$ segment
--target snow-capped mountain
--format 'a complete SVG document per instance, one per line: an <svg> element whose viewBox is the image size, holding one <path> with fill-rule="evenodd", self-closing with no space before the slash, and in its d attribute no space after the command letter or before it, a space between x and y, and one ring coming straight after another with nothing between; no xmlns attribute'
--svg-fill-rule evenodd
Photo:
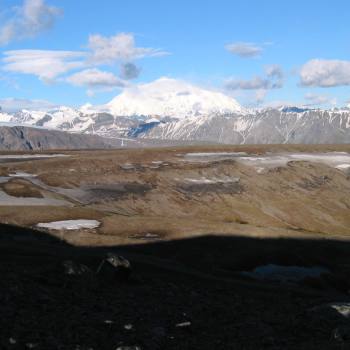
<svg viewBox="0 0 350 350"><path fill-rule="evenodd" d="M259 143L350 143L350 108L324 110L285 106L280 108L269 108L252 111L247 110L242 107L232 98L219 92L203 89L184 82L166 78L162 78L151 83L128 88L108 104L100 106L85 105L78 109L67 107L61 107L46 111L33 111L23 110L14 114L0 112L0 122L21 125L28 125L48 129L55 129L75 133L92 134L111 138L128 139L178 140L183 141L205 141L230 144Z"/></svg>
<svg viewBox="0 0 350 350"><path fill-rule="evenodd" d="M290 110L281 109L283 110L269 108L245 115L215 115L197 118L188 118L177 121L173 121L166 123L159 123L153 127L137 134L138 137L173 140L196 140L216 142L230 144L262 144L275 143L279 144L288 143L314 144L321 143L350 143L350 110L333 110L329 111L319 110L307 110L296 112L295 109Z"/></svg>
<svg viewBox="0 0 350 350"><path fill-rule="evenodd" d="M185 118L195 116L203 116L214 114L220 114L237 113L242 114L246 113L245 109L234 99L222 93L203 89L183 81L167 78L161 78L153 82L139 85L125 89L122 93L106 105L111 114L121 116L131 116L138 115L155 116L179 118Z"/></svg>

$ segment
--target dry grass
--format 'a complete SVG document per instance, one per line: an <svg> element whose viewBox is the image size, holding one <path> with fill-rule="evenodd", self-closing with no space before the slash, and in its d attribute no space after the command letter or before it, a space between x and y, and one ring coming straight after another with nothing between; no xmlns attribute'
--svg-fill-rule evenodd
<svg viewBox="0 0 350 350"><path fill-rule="evenodd" d="M144 186L151 186L151 190L142 195L130 192L113 200L106 198L99 198L96 203L84 207L76 204L72 209L63 207L31 208L10 208L0 207L1 222L9 222L24 225L33 225L37 222L81 218L102 220L103 225L95 232L84 232L84 236L69 234L70 239L77 243L77 239L99 245L105 242L135 242L129 237L147 232L159 232L166 239L209 233L270 235L279 232L291 234L302 234L350 235L350 182L348 177L338 170L321 164L312 164L305 162L294 162L287 166L269 171L265 174L259 174L251 167L233 161L199 164L182 162L178 155L188 152L202 152L225 151L255 153L292 151L300 152L350 151L350 145L330 146L273 145L249 146L219 146L179 147L156 149L115 150L68 152L71 157L47 159L33 162L10 163L0 167L8 172L23 171L38 175L39 179L52 187L73 188L88 185L111 185L136 182ZM179 186L185 178L218 177L221 176L239 177L243 191L208 191L199 193L185 190L179 192ZM11 184L14 195L27 194L35 190L31 185L17 182L15 186ZM162 166L158 169L149 168L153 161L169 162L169 166ZM126 163L138 165L136 170L123 170L120 166Z"/></svg>
<svg viewBox="0 0 350 350"><path fill-rule="evenodd" d="M11 196L18 197L44 198L41 192L39 187L33 185L29 182L24 180L18 179L12 179L6 183L2 184L1 184L0 188L7 194Z"/></svg>

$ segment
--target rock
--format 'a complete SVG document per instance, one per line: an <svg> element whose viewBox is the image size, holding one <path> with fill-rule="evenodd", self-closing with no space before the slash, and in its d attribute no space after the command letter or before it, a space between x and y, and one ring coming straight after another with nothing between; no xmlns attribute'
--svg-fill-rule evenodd
<svg viewBox="0 0 350 350"><path fill-rule="evenodd" d="M338 303L340 302L336 303L329 304L329 307L333 308L335 310L344 317L348 319L350 318L350 303Z"/></svg>
<svg viewBox="0 0 350 350"><path fill-rule="evenodd" d="M180 328L184 327L188 327L191 326L191 322L187 321L185 322L184 322L176 324L176 327L180 327Z"/></svg>
<svg viewBox="0 0 350 350"><path fill-rule="evenodd" d="M346 342L350 340L350 326L346 325L343 325L338 327L333 330L332 335L333 339L341 343Z"/></svg>
<svg viewBox="0 0 350 350"><path fill-rule="evenodd" d="M128 281L131 271L131 265L129 261L123 257L112 253L108 253L105 259L102 260L98 268L96 273L102 277L108 278L113 280L124 281Z"/></svg>
<svg viewBox="0 0 350 350"><path fill-rule="evenodd" d="M85 274L92 273L91 269L90 269L86 266L82 264L76 263L75 262L70 260L67 260L63 262L64 269L64 273L67 275L81 275Z"/></svg>
<svg viewBox="0 0 350 350"><path fill-rule="evenodd" d="M340 302L336 302L334 303L329 303L314 307L308 310L311 314L317 315L318 319L319 318L330 320L339 320L339 321L343 320L350 319L350 303L344 302L345 303Z"/></svg>
<svg viewBox="0 0 350 350"><path fill-rule="evenodd" d="M141 350L141 347L137 346L120 346L115 349L117 350Z"/></svg>

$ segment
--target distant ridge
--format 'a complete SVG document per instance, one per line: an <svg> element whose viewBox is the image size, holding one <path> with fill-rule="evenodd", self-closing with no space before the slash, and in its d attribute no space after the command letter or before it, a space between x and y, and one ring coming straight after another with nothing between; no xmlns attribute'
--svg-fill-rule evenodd
<svg viewBox="0 0 350 350"><path fill-rule="evenodd" d="M203 89L179 80L162 78L150 83L128 88L108 104L100 106L85 105L78 109L62 106L48 111L38 111L22 110L15 113L0 112L0 122L10 125L30 126L42 129L64 131L76 134L96 135L109 138L114 140L118 143L121 139L134 140L134 145L139 145L159 143L164 144L165 141L188 142L210 142L228 144L283 144L287 143L320 144L350 143L350 108L323 110L289 106L251 110L244 109L231 97L219 92Z"/></svg>

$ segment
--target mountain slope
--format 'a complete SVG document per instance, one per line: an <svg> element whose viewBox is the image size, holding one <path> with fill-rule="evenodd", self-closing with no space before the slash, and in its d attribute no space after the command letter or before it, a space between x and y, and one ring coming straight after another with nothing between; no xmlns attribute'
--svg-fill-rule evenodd
<svg viewBox="0 0 350 350"><path fill-rule="evenodd" d="M77 148L81 149L96 148L111 148L111 144L99 136L91 135L86 135L72 134L59 131L25 127L21 126L10 127L6 126L0 126L0 149L5 150L31 150L54 149L72 149Z"/></svg>
<svg viewBox="0 0 350 350"><path fill-rule="evenodd" d="M78 134L89 134L118 139L124 138L166 140L187 141L216 142L228 144L253 144L296 143L314 144L335 143L350 143L350 109L328 111L320 110L268 109L262 110L247 114L216 114L191 116L184 118L159 117L155 118L144 116L116 116L106 112L86 114L80 111L66 108L61 108L57 110L45 112L37 112L23 111L11 116L6 114L1 121L18 125L30 125L43 128L60 130Z"/></svg>
<svg viewBox="0 0 350 350"><path fill-rule="evenodd" d="M139 133L138 137L162 139L193 140L212 141L229 144L271 144L292 143L319 144L330 143L350 143L350 111L332 111L310 110L299 112L286 112L275 109L268 109L256 113L245 115L234 115L228 116L216 115L207 117L195 118L191 118L165 123L160 123L142 133Z"/></svg>

